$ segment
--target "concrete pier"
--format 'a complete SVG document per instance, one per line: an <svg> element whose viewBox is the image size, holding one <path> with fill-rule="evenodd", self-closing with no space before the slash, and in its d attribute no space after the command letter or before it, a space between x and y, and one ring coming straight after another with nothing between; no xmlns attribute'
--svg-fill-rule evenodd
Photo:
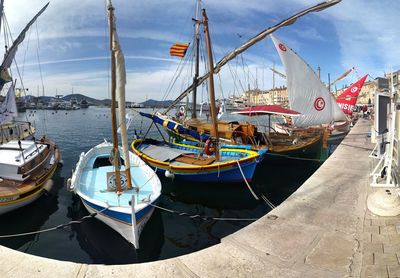
<svg viewBox="0 0 400 278"><path fill-rule="evenodd" d="M79 264L46 259L22 253L0 246L0 277L108 277L112 276L143 277L400 277L400 217L381 217L371 214L367 209L367 197L373 190L370 186L369 174L373 168L373 162L368 156L373 147L367 136L371 123L361 118L356 125L330 158L293 194L284 202L262 218L237 232L222 239L220 244L188 255L161 261L132 265L112 266Z"/></svg>

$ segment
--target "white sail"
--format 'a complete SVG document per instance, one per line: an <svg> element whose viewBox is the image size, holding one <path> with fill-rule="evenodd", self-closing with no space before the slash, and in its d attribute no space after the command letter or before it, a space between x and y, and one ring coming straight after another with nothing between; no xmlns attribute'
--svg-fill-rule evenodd
<svg viewBox="0 0 400 278"><path fill-rule="evenodd" d="M336 121L348 120L337 104L335 99L308 64L303 60L291 49L272 35L270 35L278 52L286 71L288 95L291 109L302 113L302 115L294 119L294 125L298 127L305 127L315 125L330 123Z"/></svg>
<svg viewBox="0 0 400 278"><path fill-rule="evenodd" d="M6 123L8 122L12 122L14 118L18 115L17 111L15 93L15 86L13 82L10 87L8 91L5 99L3 103L1 104L0 109L0 124Z"/></svg>

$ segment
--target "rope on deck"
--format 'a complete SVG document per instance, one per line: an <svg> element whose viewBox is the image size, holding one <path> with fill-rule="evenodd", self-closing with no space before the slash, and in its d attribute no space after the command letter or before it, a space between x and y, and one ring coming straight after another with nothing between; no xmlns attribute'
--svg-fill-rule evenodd
<svg viewBox="0 0 400 278"><path fill-rule="evenodd" d="M46 229L35 231L23 233L13 234L4 235L0 235L0 238L7 238L18 237L22 236L33 235L47 232L65 228L73 224L79 224L83 222L84 220L95 217L98 214L108 209L109 207L108 205L107 207L97 212L92 213L77 220L74 220L67 223L58 225L54 227Z"/></svg>

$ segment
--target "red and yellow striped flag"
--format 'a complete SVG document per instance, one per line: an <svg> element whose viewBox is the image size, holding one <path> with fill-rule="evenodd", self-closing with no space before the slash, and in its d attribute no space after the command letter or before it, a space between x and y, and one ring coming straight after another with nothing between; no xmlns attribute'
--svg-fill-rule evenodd
<svg viewBox="0 0 400 278"><path fill-rule="evenodd" d="M171 46L170 51L170 55L173 56L184 57L189 46L189 44L179 43L175 43L175 44Z"/></svg>

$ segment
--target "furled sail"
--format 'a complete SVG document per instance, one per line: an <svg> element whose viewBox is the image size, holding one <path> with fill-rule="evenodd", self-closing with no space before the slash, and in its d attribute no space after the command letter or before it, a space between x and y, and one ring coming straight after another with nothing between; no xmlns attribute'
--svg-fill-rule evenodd
<svg viewBox="0 0 400 278"><path fill-rule="evenodd" d="M24 40L26 33L29 29L30 27L36 20L45 10L48 7L49 3L47 3L31 20L21 32L10 48L7 51L4 56L4 59L0 67L0 90L3 88L4 84L12 80L9 76L8 71L8 70L16 54L19 44Z"/></svg>
<svg viewBox="0 0 400 278"><path fill-rule="evenodd" d="M5 99L3 103L1 104L0 109L0 124L6 123L8 122L12 122L14 118L18 115L17 111L15 93L15 88L14 83L12 83L8 91Z"/></svg>
<svg viewBox="0 0 400 278"><path fill-rule="evenodd" d="M284 20L275 25L264 30L247 41L239 47L235 49L226 55L218 62L216 64L214 68L214 73L218 73L222 67L230 61L253 45L262 40L268 35L273 33L279 28L293 24L297 19L309 13L314 12L318 12L334 5L338 4L342 0L328 0L303 10ZM169 111L174 107L192 91L195 85L191 84L188 88L181 93L178 97L164 112L165 114ZM210 73L206 73L201 77L197 79L196 87L197 86L201 85L204 81L208 79Z"/></svg>
<svg viewBox="0 0 400 278"><path fill-rule="evenodd" d="M315 125L330 123L336 121L346 121L347 119L334 98L309 65L303 60L291 49L271 34L271 37L285 68L286 74L289 102L291 109L301 112L302 115L294 119L294 125L298 127L305 127Z"/></svg>
<svg viewBox="0 0 400 278"><path fill-rule="evenodd" d="M115 16L113 22L109 22L110 26L112 29L112 50L115 57L116 79L116 95L118 103L119 119L120 125L119 129L121 134L122 148L125 160L125 167L126 171L130 171L130 166L131 168L129 157L129 145L127 133L126 122L126 113L125 109L126 105L125 94L126 76L125 61L124 55L121 48L116 28ZM111 2L109 4L112 8ZM128 177L130 180L130 173ZM112 12L112 9L109 11Z"/></svg>

